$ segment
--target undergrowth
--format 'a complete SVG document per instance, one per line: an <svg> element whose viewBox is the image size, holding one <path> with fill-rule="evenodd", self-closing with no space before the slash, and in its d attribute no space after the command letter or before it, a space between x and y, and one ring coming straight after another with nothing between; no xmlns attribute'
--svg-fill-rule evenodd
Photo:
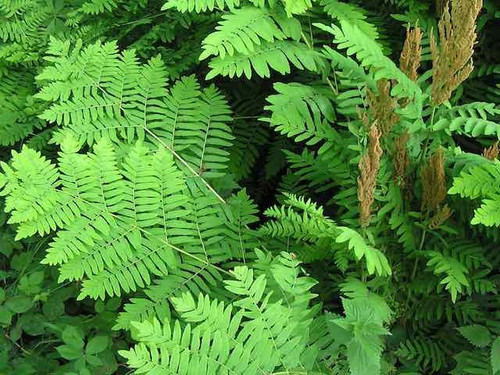
<svg viewBox="0 0 500 375"><path fill-rule="evenodd" d="M500 60L499 49L500 6L494 0L160 0L0 0L0 374L270 374L350 374L354 375L409 374L500 374L499 250L500 202Z"/></svg>

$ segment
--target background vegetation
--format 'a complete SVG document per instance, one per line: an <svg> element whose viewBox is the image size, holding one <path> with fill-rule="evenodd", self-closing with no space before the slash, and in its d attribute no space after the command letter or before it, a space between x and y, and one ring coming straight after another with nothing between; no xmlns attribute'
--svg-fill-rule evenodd
<svg viewBox="0 0 500 375"><path fill-rule="evenodd" d="M0 0L0 331L0 374L267 374L458 374L493 375L500 373L500 272L500 164L498 158L500 133L500 6L493 0L85 0Z"/></svg>

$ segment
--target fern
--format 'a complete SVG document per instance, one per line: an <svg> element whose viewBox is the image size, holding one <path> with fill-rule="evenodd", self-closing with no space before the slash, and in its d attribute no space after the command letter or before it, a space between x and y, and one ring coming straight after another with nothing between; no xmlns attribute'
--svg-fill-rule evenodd
<svg viewBox="0 0 500 375"><path fill-rule="evenodd" d="M432 341L431 342L427 342L421 339L414 339L412 340L407 340L401 344L397 352L399 356L416 362L416 363L424 368L430 367L434 371L441 369L445 363L445 359L443 349L436 343Z"/></svg>
<svg viewBox="0 0 500 375"><path fill-rule="evenodd" d="M500 114L500 110L496 108L493 103L476 102L454 107L450 110L438 121L434 125L434 130L445 130L450 133L455 132L473 137L477 137L480 135L495 135L496 137L500 137L500 132L497 123L488 118Z"/></svg>
<svg viewBox="0 0 500 375"><path fill-rule="evenodd" d="M32 132L36 129L40 129L45 126L37 117L32 115L38 111L38 105L34 101L32 95L34 94L33 75L10 71L0 73L2 81L0 85L0 103L2 103L2 108L0 114L0 144L4 146L12 145L19 141L24 139Z"/></svg>
<svg viewBox="0 0 500 375"><path fill-rule="evenodd" d="M314 145L320 142L325 142L319 152L323 152L331 147L335 139L335 132L331 127L328 122L334 120L335 116L331 106L331 101L328 89L321 87L313 87L295 83L287 84L277 83L274 88L279 94L270 96L267 101L271 104L264 109L271 111L271 117L265 119L273 127L282 134L299 141L305 141L309 145Z"/></svg>
<svg viewBox="0 0 500 375"><path fill-rule="evenodd" d="M438 274L445 273L446 277L441 280L440 284L444 284L446 289L450 292L453 302L455 302L459 293L461 293L463 288L470 286L466 276L468 272L467 268L454 258L442 254L436 251L432 251L427 254L431 258L426 265L433 267L435 273Z"/></svg>
<svg viewBox="0 0 500 375"><path fill-rule="evenodd" d="M363 32L373 39L377 39L378 35L377 29L373 25L366 21L367 17L364 9L354 4L347 3L336 0L322 0L321 4L324 8L325 12L331 17L340 21L346 21L359 28Z"/></svg>
<svg viewBox="0 0 500 375"><path fill-rule="evenodd" d="M459 177L455 178L453 186L450 190L450 194L459 194L463 197L467 197L472 199L481 198L483 199L481 207L476 209L472 224L483 224L487 226L496 226L500 225L500 218L498 214L498 192L495 184L491 183L498 175L500 170L497 162L493 163L486 163L482 165L476 166L467 171L463 172Z"/></svg>
<svg viewBox="0 0 500 375"><path fill-rule="evenodd" d="M269 136L269 131L258 121L250 122L247 120L234 121L233 133L235 137L230 153L230 159L229 169L233 175L235 175L237 179L248 177L258 158L260 154L260 147L267 143Z"/></svg>
<svg viewBox="0 0 500 375"><path fill-rule="evenodd" d="M166 74L162 61L157 58L151 60L148 65L140 67L133 52L128 51L118 56L115 44L96 44L80 52L77 44L75 51L69 52L69 44L53 41L51 51L55 65L47 68L37 77L41 81L53 81L44 87L38 97L45 100L57 102L42 114L43 119L62 125L62 129L54 136L59 142L68 134L73 135L80 143L92 143L104 136L116 142L120 140L146 139L167 147L183 160L195 173L209 177L218 177L227 168L228 152L223 149L231 145L232 135L226 123L231 121L229 108L219 92L213 86L202 91L193 77L183 78L167 92L166 87Z"/></svg>
<svg viewBox="0 0 500 375"><path fill-rule="evenodd" d="M234 55L223 58L215 58L210 61L209 65L211 69L206 78L211 79L219 75L232 77L240 77L243 75L248 79L252 78L252 70L260 77L270 77L272 70L276 71L283 75L291 72L291 65L301 70L306 69L314 72L318 71L322 64L322 60L319 54L315 51L310 49L300 42L278 40L271 43L267 42L263 42L259 45L255 47L253 51L248 53L235 53Z"/></svg>
<svg viewBox="0 0 500 375"><path fill-rule="evenodd" d="M226 281L226 288L238 298L232 304L226 305L201 294L196 301L190 293L174 299L174 305L180 316L187 324L181 330L181 323L177 320L172 328L167 321L163 326L156 319L152 322L134 323L138 330L140 343L133 350L120 352L128 359L129 364L140 371L164 371L176 373L180 371L193 374L223 371L231 373L256 373L278 369L288 371L294 368L302 368L300 361L301 354L305 349L304 331L310 323L307 319L302 327L297 320L290 321L293 315L298 318L308 310L297 310L281 305L281 301L270 302L271 294L266 293L266 276L254 277L253 271L245 267L237 267L232 272L235 279ZM183 362L178 361L182 356Z"/></svg>
<svg viewBox="0 0 500 375"><path fill-rule="evenodd" d="M40 6L39 2L35 0L29 1L3 1L0 5L0 10L4 21L0 28L0 38L5 42L9 41L23 43L29 42L31 38L38 36L38 30L43 24L47 16L48 11L47 7Z"/></svg>
<svg viewBox="0 0 500 375"><path fill-rule="evenodd" d="M117 1L113 0L90 0L83 3L80 8L83 13L95 15L106 11L110 11L114 10L117 6Z"/></svg>
<svg viewBox="0 0 500 375"><path fill-rule="evenodd" d="M363 67L374 69L374 73L377 80L382 78L395 80L397 83L392 89L391 94L403 98L409 98L415 101L415 106L411 109L416 111L412 116L418 116L421 109L422 95L420 87L406 76L388 57L384 56L381 48L375 41L359 30L359 28L346 21L341 21L341 27L333 25L330 27L320 24L315 24L319 28L334 35L334 42L341 49L347 49L348 56L354 55L360 62Z"/></svg>
<svg viewBox="0 0 500 375"><path fill-rule="evenodd" d="M283 0L285 10L286 10L287 14L291 15L296 14L300 14L304 13L308 10L313 6L312 1L313 0Z"/></svg>
<svg viewBox="0 0 500 375"><path fill-rule="evenodd" d="M211 11L215 9L223 10L227 7L230 11L234 9L240 5L240 0L169 0L163 5L162 10L175 9L181 12L192 12L194 11L198 13L202 12Z"/></svg>
<svg viewBox="0 0 500 375"><path fill-rule="evenodd" d="M420 2L413 0L168 0L158 1L84 0L78 1L0 0L0 253L0 374L111 374L126 371L149 374L291 374L372 375L391 374L495 374L500 368L498 270L499 211L498 168L499 70L496 27L498 8L492 0ZM447 64L474 50L474 72L446 75ZM440 78L457 88L441 106L435 106L430 95ZM359 214L372 217L368 226Z"/></svg>
<svg viewBox="0 0 500 375"><path fill-rule="evenodd" d="M232 56L237 52L243 54L248 54L254 51L256 45L260 45L264 41L271 42L288 38L295 40L300 39L300 25L294 18L287 18L285 14L269 10L265 8L248 7L244 7L224 16L218 27L217 31L209 35L203 42L203 52L200 57L200 61L213 55L218 56L223 59L227 56Z"/></svg>
<svg viewBox="0 0 500 375"><path fill-rule="evenodd" d="M173 297L181 296L184 293L189 292L195 295L202 293L207 294L217 289L218 283L222 280L222 276L216 269L212 268L193 260L182 265L178 269L174 270L168 275L159 279L145 290L145 296L132 298L129 303L125 305L124 310L118 315L114 329L132 329L131 322L144 321L150 321L154 318L163 321L171 317L171 313L170 304Z"/></svg>
<svg viewBox="0 0 500 375"><path fill-rule="evenodd" d="M108 140L99 140L94 149L94 153L89 155L79 154L75 141L68 140L63 143L63 150L59 162L59 171L38 154L27 148L14 156L13 168L4 165L5 175L3 194L8 194L6 210L13 211L12 222L21 223L17 235L23 238L36 232L44 234L57 228L61 228L47 252L44 263L60 266L61 280L87 278L83 283L81 298L89 295L94 298L121 294L121 289L126 292L151 284L151 277L168 275L170 268L177 269L181 254L204 263L220 260L231 256L229 250L217 243L228 227L224 226L224 214L217 215L216 201L212 201L194 190L191 200L181 172L176 168L171 154L163 149L149 156L149 149L139 144L133 148L119 170L115 150ZM41 181L33 186L29 181ZM31 160L40 160L35 165ZM93 165L88 170L84 165Z"/></svg>
<svg viewBox="0 0 500 375"><path fill-rule="evenodd" d="M391 274L391 269L387 260L383 253L367 244L361 236L356 231L346 227L337 226L332 220L324 217L322 210L314 205L311 201L296 197L292 195L288 195L285 205L280 208L276 207L267 210L265 213L268 217L276 219L264 225L261 230L264 233L276 237L292 238L299 241L303 240L312 241L321 246L321 241L328 240L326 244L332 247L332 243L343 243L347 242L347 248L353 252L353 258L358 261L365 258L366 262L366 266L369 274L377 274L382 276Z"/></svg>

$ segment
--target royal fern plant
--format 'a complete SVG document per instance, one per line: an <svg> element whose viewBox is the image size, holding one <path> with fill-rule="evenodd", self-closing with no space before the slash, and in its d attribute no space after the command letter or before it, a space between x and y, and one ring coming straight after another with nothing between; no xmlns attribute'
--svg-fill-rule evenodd
<svg viewBox="0 0 500 375"><path fill-rule="evenodd" d="M367 375L413 374L494 375L500 373L500 324L498 288L500 205L500 57L497 46L500 7L492 0L415 1L411 0L119 0L0 0L0 330L0 374L252 374Z"/></svg>

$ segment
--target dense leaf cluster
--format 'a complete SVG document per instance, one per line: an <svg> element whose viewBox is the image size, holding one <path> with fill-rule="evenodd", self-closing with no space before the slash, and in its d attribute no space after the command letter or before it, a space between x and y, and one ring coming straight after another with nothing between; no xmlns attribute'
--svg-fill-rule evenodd
<svg viewBox="0 0 500 375"><path fill-rule="evenodd" d="M495 375L500 373L499 249L500 203L500 59L499 48L500 6L494 0L74 0L0 0L0 367L0 374L246 374L370 375L409 374Z"/></svg>

